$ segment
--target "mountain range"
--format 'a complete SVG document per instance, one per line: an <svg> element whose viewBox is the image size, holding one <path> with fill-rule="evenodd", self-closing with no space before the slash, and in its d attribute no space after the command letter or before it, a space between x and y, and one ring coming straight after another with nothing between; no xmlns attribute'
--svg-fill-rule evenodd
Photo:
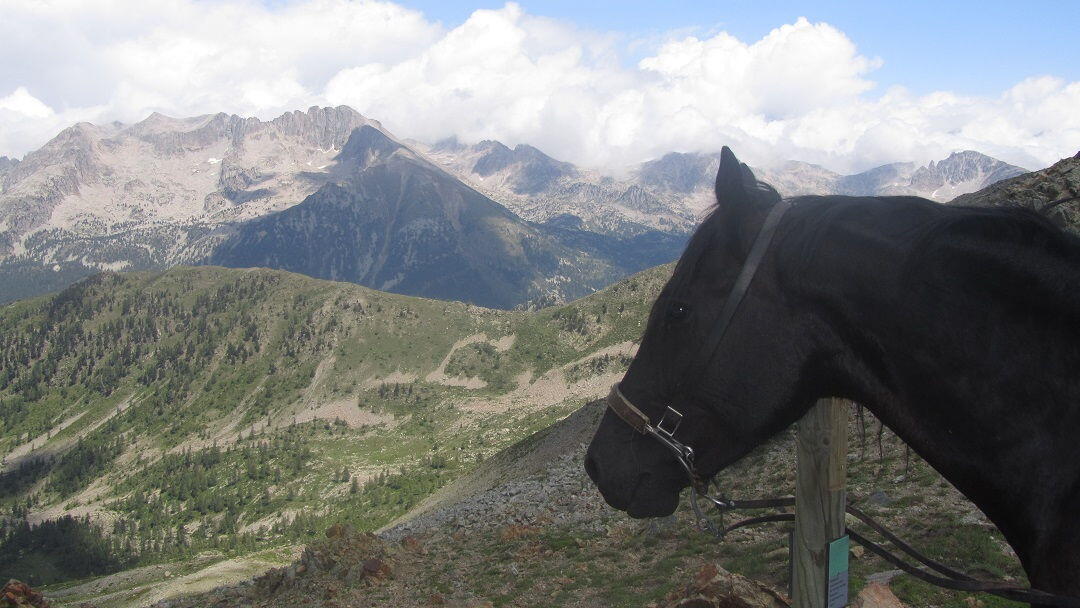
<svg viewBox="0 0 1080 608"><path fill-rule="evenodd" d="M511 148L493 140L470 145L447 139L432 145L398 139L375 121L342 106L291 112L269 121L223 114L177 119L155 113L137 124L76 124L21 160L0 159L0 302L58 290L84 276L103 270L162 269L183 264L216 264L238 267L265 266L407 294L460 300L497 308L565 301L580 297L635 271L675 259L700 215L712 202L711 185L718 161L717 154L672 153L634 168L627 176L618 178L557 160L524 143ZM848 177L797 161L756 171L784 194L917 194L943 200L1024 171L970 150L922 168L900 162Z"/></svg>

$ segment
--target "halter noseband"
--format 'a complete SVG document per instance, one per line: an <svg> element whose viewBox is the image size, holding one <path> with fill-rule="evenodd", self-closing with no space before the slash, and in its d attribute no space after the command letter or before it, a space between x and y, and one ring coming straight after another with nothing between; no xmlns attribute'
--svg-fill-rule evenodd
<svg viewBox="0 0 1080 608"><path fill-rule="evenodd" d="M607 406L638 433L651 436L671 451L686 472L691 482L691 503L698 521L719 537L721 532L702 513L697 500L699 494L721 510L733 506L732 502L711 496L708 491L711 480L703 480L694 466L694 449L673 438L683 418L680 412L668 406L659 422L655 423L623 395L617 382L612 388L607 399ZM700 377L715 357L723 338L748 290L784 214L792 206L789 201L782 200L773 206L761 227L708 339L704 344L698 364L690 368L694 376Z"/></svg>

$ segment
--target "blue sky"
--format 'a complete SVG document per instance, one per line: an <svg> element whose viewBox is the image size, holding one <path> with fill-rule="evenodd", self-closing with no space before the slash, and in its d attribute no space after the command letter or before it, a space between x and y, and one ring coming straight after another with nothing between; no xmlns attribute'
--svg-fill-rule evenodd
<svg viewBox="0 0 1080 608"><path fill-rule="evenodd" d="M849 1L811 2L732 0L670 0L663 2L648 2L601 0L520 0L520 4L530 13L565 20L587 29L618 32L630 36L661 35L665 32L683 30L702 36L723 29L745 41L758 40L774 28L803 16L814 22L825 21L845 32L864 55L881 58L884 64L869 76L883 88L900 84L919 94L942 89L971 94L994 94L1026 77L1047 74L1073 81L1080 80L1080 52L1076 37L1080 22L1080 1L976 1L901 2ZM401 2L450 27L463 23L476 8L500 8L504 2L464 2L453 0L406 0Z"/></svg>
<svg viewBox="0 0 1080 608"><path fill-rule="evenodd" d="M493 138L510 145L529 143L557 158L588 167L618 171L671 151L714 151L727 144L753 165L798 159L848 173L895 161L927 162L969 148L1027 168L1042 168L1080 149L1080 68L1073 30L1080 21L1080 2L752 2L748 0L640 2L564 0L468 3L451 0L55 0L0 0L0 155L22 157L77 121L137 123L152 112L181 117L223 112L266 119L314 105L349 105L401 137L430 143L452 135L467 143Z"/></svg>

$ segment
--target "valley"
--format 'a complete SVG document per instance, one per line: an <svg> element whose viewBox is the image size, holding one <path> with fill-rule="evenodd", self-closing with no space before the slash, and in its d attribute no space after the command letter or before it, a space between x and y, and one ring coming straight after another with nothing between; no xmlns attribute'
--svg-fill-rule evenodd
<svg viewBox="0 0 1080 608"><path fill-rule="evenodd" d="M10 525L32 526L64 516L89 519L98 529L86 545L106 544L122 566L191 557L208 550L238 555L301 541L333 521L350 521L360 529L374 529L399 516L424 497L503 448L604 394L625 366L647 309L671 267L661 266L571 304L534 313L510 312L376 292L356 285L329 283L279 271L197 267L158 272L97 275L56 295L7 305L0 314L5 356L0 363L0 412L4 458L2 507ZM23 557L4 566L33 584L56 582L70 566L52 563L44 544L40 561ZM34 545L26 528L9 541Z"/></svg>
<svg viewBox="0 0 1080 608"><path fill-rule="evenodd" d="M714 562L780 586L784 580L785 551L779 530L747 531L725 545L710 546L691 530L685 509L672 520L638 523L607 507L581 471L581 453L602 409L598 401L631 361L650 309L695 221L707 208L715 159L710 154L672 153L617 179L557 161L526 145L403 142L349 108L313 109L266 122L222 115L179 120L156 115L137 125L80 126L18 163L0 165L0 274L5 281L0 328L0 573L44 588L57 605L136 606L265 605L345 598L342 605L643 605L667 605L696 570ZM865 421L852 415L853 433L865 438L849 455L857 503L941 548L939 557L977 564L996 576L1020 576L1008 548L985 518L884 429L868 448ZM1076 194L1080 156L1031 174L974 152L961 152L928 167L891 165L850 177L798 162L758 171L786 194L923 194L943 196L983 188L948 204L1040 206L1048 200ZM790 484L790 431L729 471L732 494L783 492ZM968 606L964 595L942 593L900 580L894 587L912 605ZM395 575L394 584L353 570L377 555ZM1045 209L1050 220L1076 232L1075 207ZM886 566L869 557L857 564L856 588ZM632 567L612 569L629 555ZM160 172L160 181L133 177Z"/></svg>

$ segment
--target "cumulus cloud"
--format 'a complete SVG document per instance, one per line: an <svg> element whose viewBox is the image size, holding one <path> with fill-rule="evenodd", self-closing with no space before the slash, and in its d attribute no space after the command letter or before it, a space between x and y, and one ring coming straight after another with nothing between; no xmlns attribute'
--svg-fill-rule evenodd
<svg viewBox="0 0 1080 608"><path fill-rule="evenodd" d="M1080 84L1036 75L995 96L976 97L944 92L916 96L901 87L880 91L872 78L882 59L864 56L842 30L803 19L779 26L758 41L743 41L725 32L701 38L677 33L661 42L632 40L529 14L515 4L474 12L463 24L449 29L388 1L302 0L272 9L252 0L180 1L137 5L119 1L7 1L0 29L0 52L10 59L0 77L0 134L0 153L20 154L41 144L68 120L139 120L152 110L180 116L221 111L264 117L314 104L346 104L381 122L399 136L431 141L454 135L464 141L491 139L536 145L553 156L587 166L621 167L672 151L714 150L727 143L754 164L796 158L847 172L901 159L923 162L968 147L1029 167L1041 167L1075 151L1080 139ZM625 65L624 52L651 48L636 65Z"/></svg>
<svg viewBox="0 0 1080 608"><path fill-rule="evenodd" d="M76 120L134 122L155 111L179 117L220 111L265 117L323 102L322 91L328 79L345 67L376 62L400 62L428 48L445 32L418 13L386 1L310 0L271 8L253 0L172 0L150 3L132 0L4 0L0 31L0 54L5 58L0 73L0 96L23 89L55 110L54 119L44 118L34 126L19 124L26 117L0 113L0 154L21 154L37 147L58 131L57 118Z"/></svg>

